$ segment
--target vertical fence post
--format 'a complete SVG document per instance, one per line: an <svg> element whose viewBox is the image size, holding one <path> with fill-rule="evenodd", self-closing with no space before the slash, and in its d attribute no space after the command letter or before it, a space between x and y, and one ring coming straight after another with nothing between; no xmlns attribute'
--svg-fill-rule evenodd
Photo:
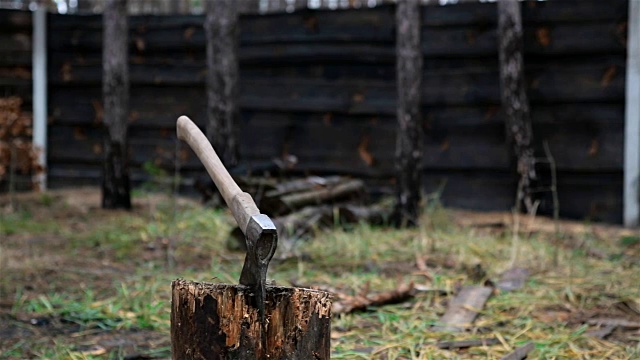
<svg viewBox="0 0 640 360"><path fill-rule="evenodd" d="M238 117L238 60L237 51L239 34L237 0L208 0L206 6L206 18L205 23L207 66L207 117L206 134L208 139L219 154L222 161L226 166L235 166L238 161L238 146L236 138L236 121Z"/></svg>
<svg viewBox="0 0 640 360"><path fill-rule="evenodd" d="M47 12L45 6L41 5L32 13L33 33L32 51L33 97L33 126L32 143L38 154L38 163L42 168L42 172L35 175L34 182L40 190L46 190L47 184L47 76Z"/></svg>
<svg viewBox="0 0 640 360"><path fill-rule="evenodd" d="M639 197L640 165L640 62L640 1L634 0L629 0L627 48L625 122L624 178L623 207L624 205L624 225L630 227L639 225L640 209Z"/></svg>
<svg viewBox="0 0 640 360"><path fill-rule="evenodd" d="M403 226L413 226L417 224L420 212L420 198L422 186L423 134L421 112L421 97L422 59L420 28L420 0L399 0L396 9L396 34L397 112L398 128L396 144L396 160L397 180L396 189L397 200L396 211L396 225Z"/></svg>
<svg viewBox="0 0 640 360"><path fill-rule="evenodd" d="M523 53L523 35L520 5L518 0L499 0L497 4L501 95L502 105L505 117L507 138L515 153L519 178L516 200L516 208L519 212L523 201L527 207L527 211L531 211L532 204L530 187L531 180L535 178L535 159L533 155L531 118L524 74Z"/></svg>
<svg viewBox="0 0 640 360"><path fill-rule="evenodd" d="M128 171L127 122L129 106L128 36L127 0L107 0L103 15L103 79L104 122L106 129L104 145L105 162L103 168L102 201L102 208L131 208L129 176Z"/></svg>

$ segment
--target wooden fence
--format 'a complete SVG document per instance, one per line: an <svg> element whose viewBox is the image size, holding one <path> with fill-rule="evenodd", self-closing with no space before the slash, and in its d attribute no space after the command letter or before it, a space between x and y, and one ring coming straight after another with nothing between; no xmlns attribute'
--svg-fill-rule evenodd
<svg viewBox="0 0 640 360"><path fill-rule="evenodd" d="M290 14L244 15L240 17L240 150L243 161L251 165L290 153L298 157L300 173L338 173L364 177L382 188L393 186L395 140L395 7L387 6L354 10L301 10ZM627 0L566 0L522 3L525 38L525 66L532 111L537 156L543 157L542 142L547 140L558 165L558 187L562 216L619 222L622 218L622 186ZM508 210L514 205L516 178L500 107L496 3L466 3L453 6L423 6L422 50L424 54L423 109L425 135L424 179L426 192L442 189L442 200L447 206ZM141 166L148 161L170 170L175 162L175 119L185 113L202 126L205 119L205 40L202 16L134 16L130 22L130 66L131 82L130 145L134 181L146 178ZM101 16L49 15L49 183L51 187L99 183L102 157L101 100ZM178 153L185 178L201 172L201 164L184 146ZM548 183L548 169L541 164L541 187ZM550 194L540 208L542 212L551 212Z"/></svg>
<svg viewBox="0 0 640 360"><path fill-rule="evenodd" d="M29 130L25 124L30 123L32 106L31 101L32 83L31 79L32 47L32 18L30 12L10 11L0 11L0 96L4 105L0 107L0 192L7 191L11 188L19 190L29 190L32 186L29 170L32 164L28 157L30 145ZM6 106L15 96L22 100L22 105L14 112ZM10 175L12 167L15 168L14 175Z"/></svg>
<svg viewBox="0 0 640 360"><path fill-rule="evenodd" d="M0 11L0 97L5 97L14 95L25 97L29 102L31 94L31 48L32 18L30 12L12 11L6 11ZM30 110L31 103L25 103L25 110Z"/></svg>

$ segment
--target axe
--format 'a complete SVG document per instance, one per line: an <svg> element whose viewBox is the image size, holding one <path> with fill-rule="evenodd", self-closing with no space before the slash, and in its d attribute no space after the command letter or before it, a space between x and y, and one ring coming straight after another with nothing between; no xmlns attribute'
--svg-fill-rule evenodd
<svg viewBox="0 0 640 360"><path fill-rule="evenodd" d="M188 143L201 161L230 209L238 225L245 235L247 251L239 282L242 285L249 287L255 301L262 327L262 338L263 348L266 348L266 324L265 311L266 289L266 277L268 265L274 254L277 246L277 234L275 225L269 217L261 213L250 195L240 189L220 160L212 146L199 128L187 116L180 116L177 121L177 138Z"/></svg>

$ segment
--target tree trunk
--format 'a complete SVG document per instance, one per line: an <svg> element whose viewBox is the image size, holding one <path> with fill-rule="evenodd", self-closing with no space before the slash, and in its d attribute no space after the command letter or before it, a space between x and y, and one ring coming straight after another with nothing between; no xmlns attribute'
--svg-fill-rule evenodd
<svg viewBox="0 0 640 360"><path fill-rule="evenodd" d="M507 137L516 157L519 179L516 202L516 209L520 211L523 201L528 211L532 210L531 189L531 182L535 177L535 162L532 145L532 131L529 104L526 89L523 60L523 35L520 5L518 0L499 0L498 5L498 21L501 97L505 116Z"/></svg>
<svg viewBox="0 0 640 360"><path fill-rule="evenodd" d="M237 4L237 0L209 0L207 4L205 25L207 61L207 118L206 135L226 167L234 167L238 162L238 149L235 126L238 115L238 59L237 54L239 30Z"/></svg>
<svg viewBox="0 0 640 360"><path fill-rule="evenodd" d="M422 70L422 56L420 34L420 11L419 0L399 0L396 9L397 36L396 41L398 104L397 114L398 120L398 129L396 149L397 182L396 186L397 202L395 213L396 225L403 226L413 226L417 224L420 212L421 179L423 152L423 134L420 106Z"/></svg>
<svg viewBox="0 0 640 360"><path fill-rule="evenodd" d="M194 359L268 359L272 360L285 359L330 359L330 335L331 301L330 296L327 292L299 288L267 286L266 306L267 328L266 349L261 347L262 331L257 309L252 306L251 295L247 287L238 285L197 283L177 280L172 283L171 334L173 360Z"/></svg>
<svg viewBox="0 0 640 360"><path fill-rule="evenodd" d="M128 170L127 121L129 106L128 38L127 5L127 0L108 0L103 15L103 95L104 121L107 131L104 140L104 149L105 159L103 171L102 198L102 208L131 208L129 176Z"/></svg>

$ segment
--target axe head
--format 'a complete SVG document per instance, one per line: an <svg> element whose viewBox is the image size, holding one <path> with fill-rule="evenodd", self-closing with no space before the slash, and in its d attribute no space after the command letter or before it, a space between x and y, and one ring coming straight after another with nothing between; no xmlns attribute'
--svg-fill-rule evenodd
<svg viewBox="0 0 640 360"><path fill-rule="evenodd" d="M275 252L277 245L277 232L274 224L269 217L263 214L258 214L250 217L249 221L245 230L247 252L240 279L240 284L251 287L262 286L265 284L268 265Z"/></svg>
<svg viewBox="0 0 640 360"><path fill-rule="evenodd" d="M239 283L250 288L254 295L255 304L259 314L263 328L263 346L266 346L266 325L265 312L266 290L266 276L269 263L275 252L277 245L277 232L274 224L269 217L263 214L252 215L244 232L246 237L247 251L243 268L241 274Z"/></svg>

